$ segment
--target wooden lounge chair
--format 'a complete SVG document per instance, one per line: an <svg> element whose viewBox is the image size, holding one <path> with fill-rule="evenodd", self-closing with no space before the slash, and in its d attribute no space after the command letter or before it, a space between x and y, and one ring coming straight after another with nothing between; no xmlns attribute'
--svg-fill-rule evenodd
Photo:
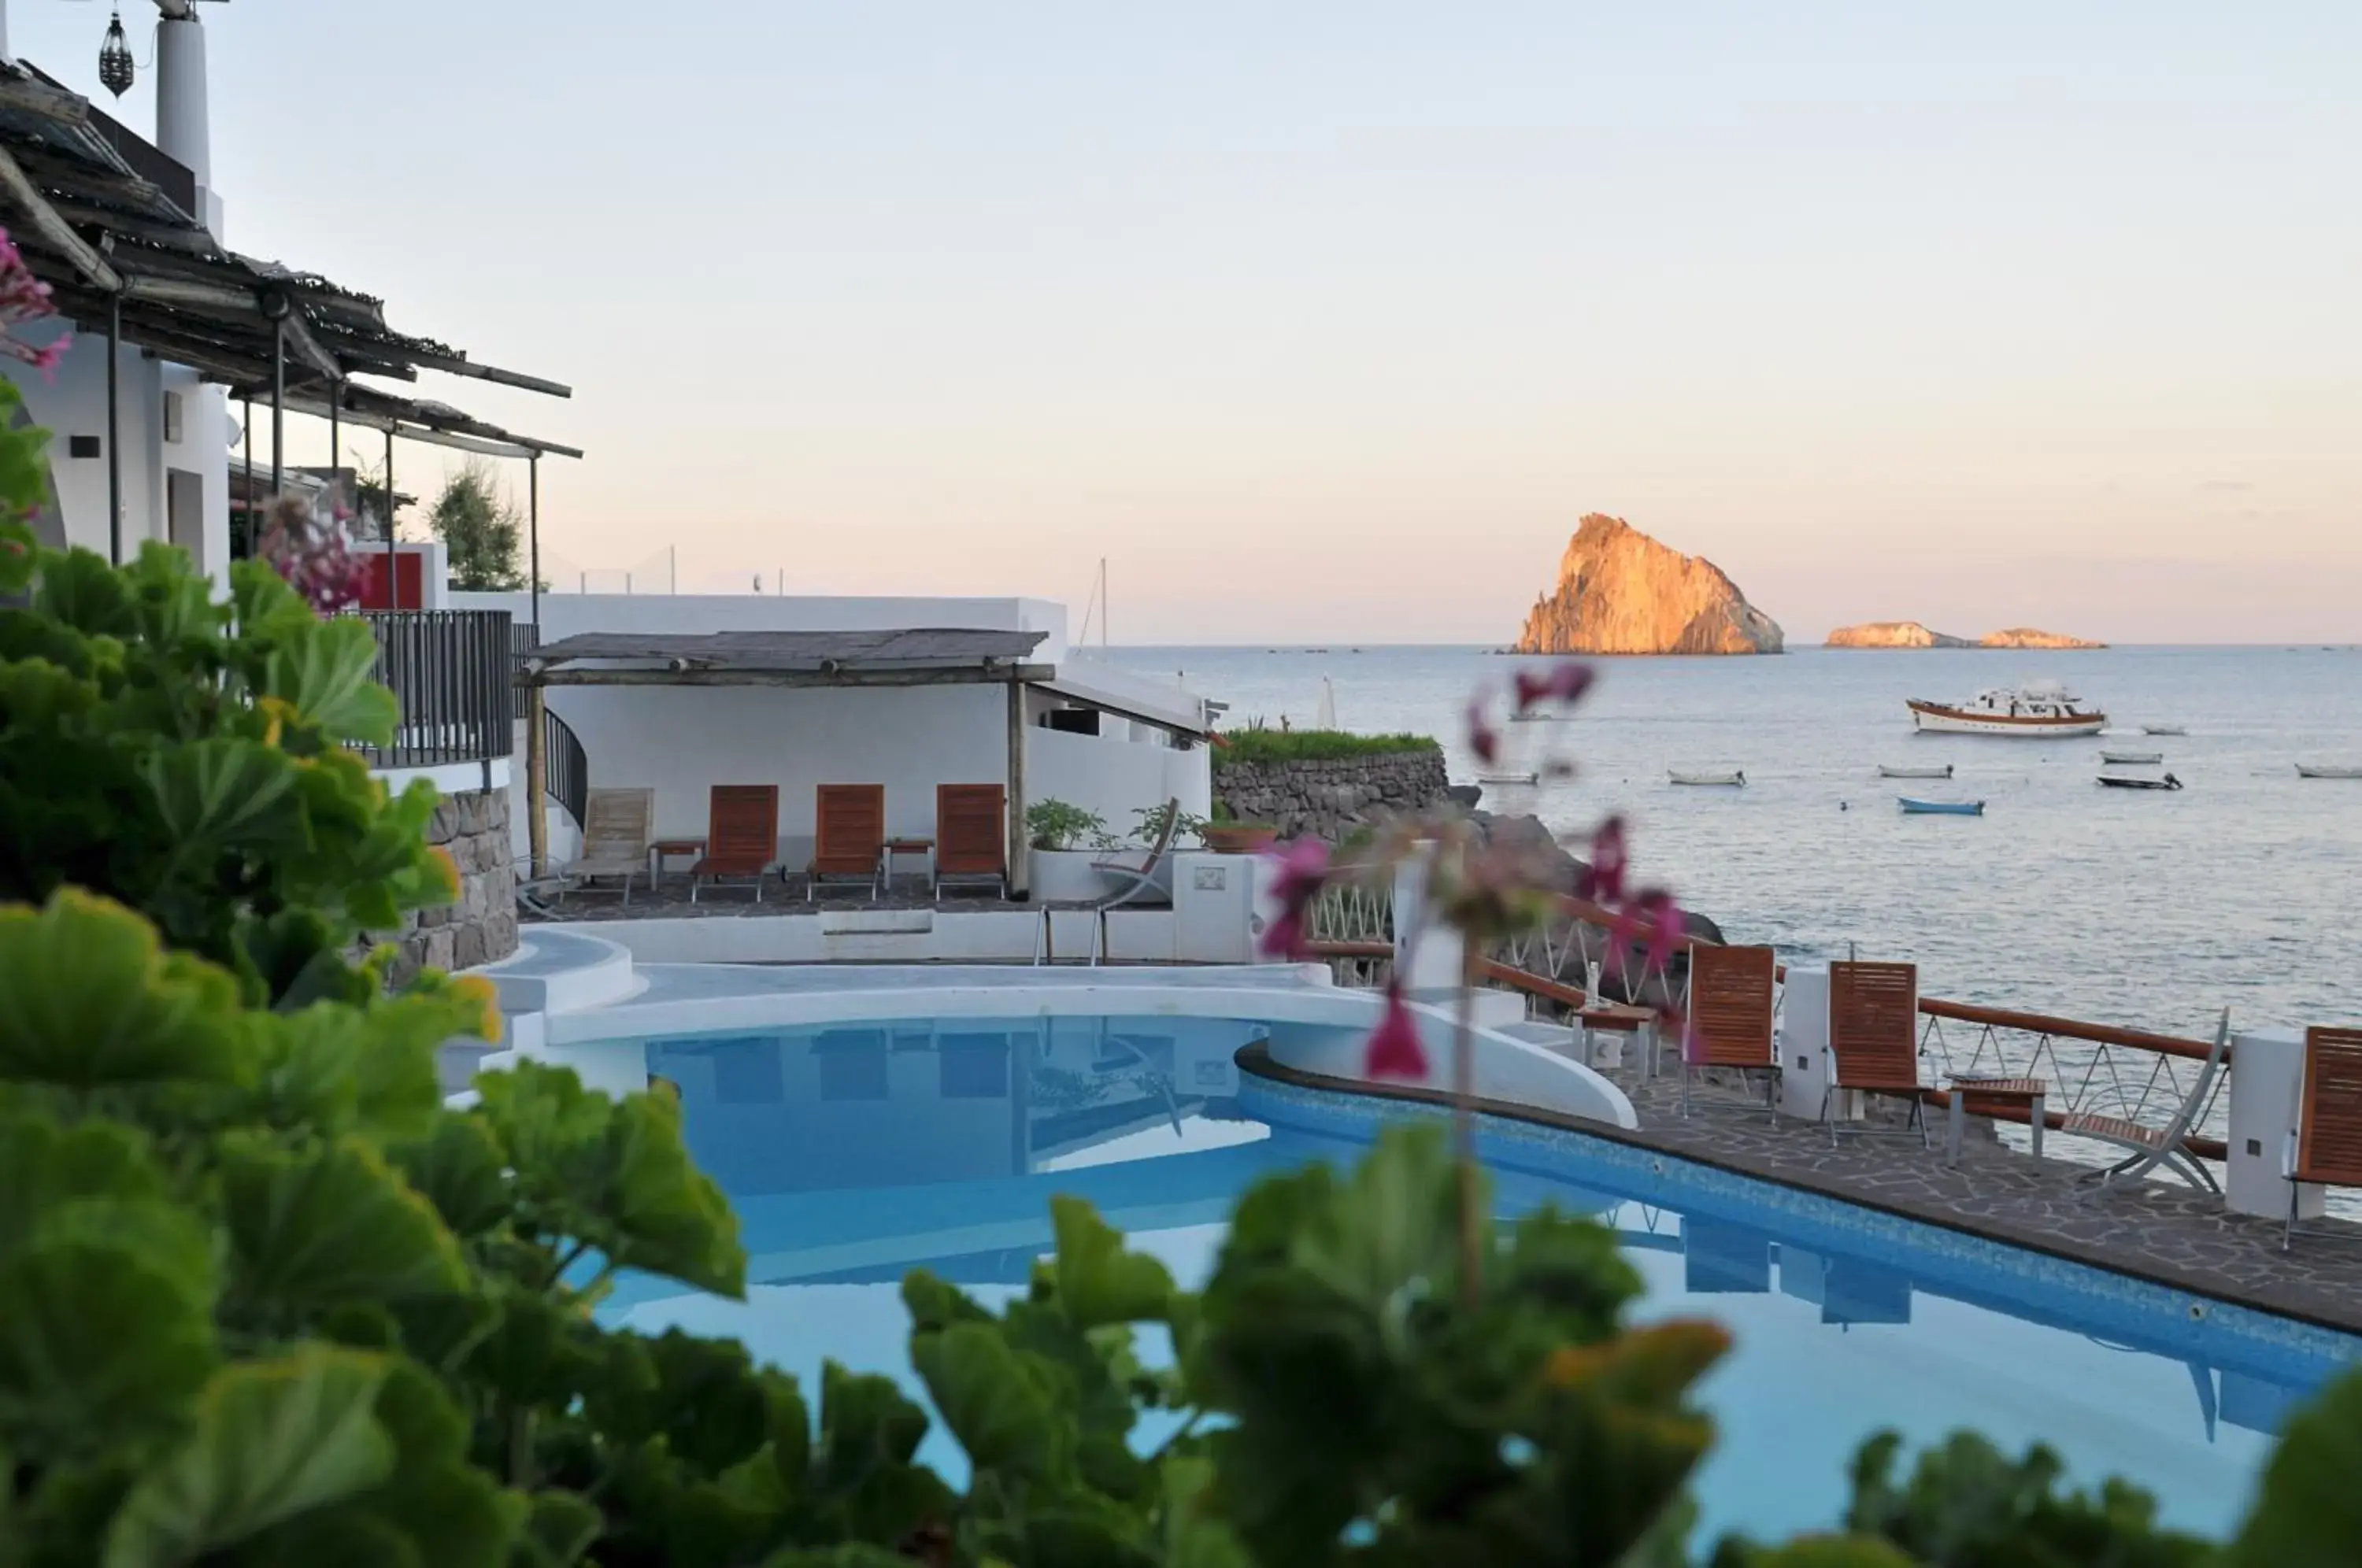
<svg viewBox="0 0 2362 1568"><path fill-rule="evenodd" d="M1716 946L1700 944L1689 951L1687 1031L1683 1052L1682 1110L1688 1116L1691 1081L1694 1073L1710 1066L1768 1075L1767 1099L1776 1124L1779 1070L1773 1045L1777 956L1769 946Z"/></svg>
<svg viewBox="0 0 2362 1568"><path fill-rule="evenodd" d="M1006 790L1001 784L942 784L937 788L936 842L933 891L939 901L945 880L981 881L996 885L1005 900L1009 871L1006 827Z"/></svg>
<svg viewBox="0 0 2362 1568"><path fill-rule="evenodd" d="M2305 1185L2362 1187L2362 1029L2313 1027L2306 1031L2304 1073L2299 1095L2297 1126L2287 1141L2283 1155L2283 1174L2290 1183L2290 1207L2282 1250L2289 1250L2296 1231L2301 1189Z"/></svg>
<svg viewBox="0 0 2362 1568"><path fill-rule="evenodd" d="M1143 852L1132 851L1120 857L1092 862L1092 868L1113 878L1119 884L1116 891L1098 901L1094 911L1092 966L1099 963L1108 946L1108 911L1157 890L1157 877L1175 836L1180 816L1176 797L1166 801L1157 839Z"/></svg>
<svg viewBox="0 0 2362 1568"><path fill-rule="evenodd" d="M885 788L882 784L820 785L816 794L816 847L808 867L807 900L812 901L822 880L867 880L873 900L880 895L885 838Z"/></svg>
<svg viewBox="0 0 2362 1568"><path fill-rule="evenodd" d="M2162 1127L2152 1127L2131 1118L2070 1112L2061 1118L2060 1132L2111 1143L2128 1151L2126 1156L2099 1174L2094 1192L2108 1190L2119 1183L2138 1180L2160 1165L2192 1187L2220 1193L2220 1187L2202 1162L2188 1149L2187 1140L2211 1101L2227 1054L2230 1010L2225 1008L2219 1020L2216 1039L2191 1090L2169 1121Z"/></svg>
<svg viewBox="0 0 2362 1568"><path fill-rule="evenodd" d="M1911 1106L1906 1130L1916 1130L1925 1146L1924 1091L1918 1074L1916 1031L1917 1008L1915 964L1848 961L1830 965L1828 1041L1829 1072L1820 1111L1836 1145L1838 1127L1832 1111L1838 1093L1851 1091L1906 1098Z"/></svg>
<svg viewBox="0 0 2362 1568"><path fill-rule="evenodd" d="M778 862L778 790L777 785L714 785L710 791L710 823L706 854L690 867L692 902L696 902L704 880L725 877L753 878L755 901L761 901L763 879Z"/></svg>
<svg viewBox="0 0 2362 1568"><path fill-rule="evenodd" d="M620 878L623 902L627 907L632 878L648 873L653 823L654 790L641 789L594 789L588 792L580 848L577 856L561 868L557 896L561 899L571 883L600 878Z"/></svg>

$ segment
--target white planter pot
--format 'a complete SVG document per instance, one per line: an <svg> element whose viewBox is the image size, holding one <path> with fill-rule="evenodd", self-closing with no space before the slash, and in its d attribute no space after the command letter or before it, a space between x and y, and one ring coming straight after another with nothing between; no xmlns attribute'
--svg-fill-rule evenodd
<svg viewBox="0 0 2362 1568"><path fill-rule="evenodd" d="M1036 902L1095 902L1113 892L1113 885L1106 874L1093 869L1093 862L1103 858L1101 852L1083 850L1051 851L1036 848L1030 851L1031 895Z"/></svg>

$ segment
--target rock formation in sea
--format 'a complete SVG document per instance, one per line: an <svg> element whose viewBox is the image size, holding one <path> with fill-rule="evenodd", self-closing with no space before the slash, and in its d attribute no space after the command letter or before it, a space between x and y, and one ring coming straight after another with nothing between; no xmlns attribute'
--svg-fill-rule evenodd
<svg viewBox="0 0 2362 1568"><path fill-rule="evenodd" d="M1937 633L1917 622L1873 622L1833 629L1824 646L1834 648L2006 648L2081 649L2100 648L2107 645L2026 627L2008 628L1972 640Z"/></svg>
<svg viewBox="0 0 2362 1568"><path fill-rule="evenodd" d="M2106 644L2027 627L2012 627L1991 633L1981 640L1980 646L1997 648L2079 649L2093 649L2106 647Z"/></svg>
<svg viewBox="0 0 2362 1568"><path fill-rule="evenodd" d="M1784 645L1781 627L1749 603L1731 580L1711 562L1673 550L1615 517L1594 513L1584 516L1562 559L1556 589L1538 599L1513 649L1514 653L1636 655L1779 653Z"/></svg>
<svg viewBox="0 0 2362 1568"><path fill-rule="evenodd" d="M1959 648L1977 646L1971 640L1936 632L1919 622L1874 622L1838 628L1827 634L1826 646L1847 648Z"/></svg>

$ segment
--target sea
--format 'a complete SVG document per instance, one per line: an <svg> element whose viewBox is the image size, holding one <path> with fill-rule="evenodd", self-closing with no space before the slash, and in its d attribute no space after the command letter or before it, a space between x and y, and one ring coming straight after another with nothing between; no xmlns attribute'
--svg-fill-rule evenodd
<svg viewBox="0 0 2362 1568"><path fill-rule="evenodd" d="M1563 723L1505 726L1500 772L1544 771L1551 756L1573 762L1573 778L1485 789L1485 810L1536 814L1578 854L1592 825L1611 812L1629 819L1635 869L1744 943L1771 943L1787 957L1908 959L1921 966L1921 994L2209 1039L2224 1006L2237 1029L2362 1021L2362 781L2300 778L2297 762L2362 765L2362 646L2121 646L2080 651L1804 649L1777 657L1601 658L1592 695ZM1523 660L1471 646L1111 647L1092 654L1141 677L1175 679L1228 707L1225 727L1314 723L1327 682L1340 729L1436 736L1457 784L1480 772L1462 733L1472 696L1502 690ZM1915 734L1904 699L1967 700L1980 689L2055 679L2110 716L2100 739L2036 740ZM1987 802L1982 817L1904 815L1903 794ZM2102 771L2177 776L2186 787L2171 793L2100 788ZM1674 769L1743 769L1744 789L1673 787ZM1949 781L1882 780L1879 765L1954 765ZM2161 767L2104 767L2102 748L2162 751ZM2144 736L2143 723L2186 726L2183 736Z"/></svg>

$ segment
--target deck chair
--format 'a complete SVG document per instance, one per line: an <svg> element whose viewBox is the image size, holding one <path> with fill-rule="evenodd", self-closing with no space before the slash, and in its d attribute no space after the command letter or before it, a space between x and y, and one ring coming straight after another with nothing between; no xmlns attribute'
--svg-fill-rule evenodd
<svg viewBox="0 0 2362 1568"><path fill-rule="evenodd" d="M937 790L934 894L939 901L945 880L981 881L995 885L1006 900L1009 866L1005 817L1006 791L1001 784L942 784Z"/></svg>
<svg viewBox="0 0 2362 1568"><path fill-rule="evenodd" d="M2167 1124L2154 1128L2129 1118L2070 1112L2061 1118L2060 1132L2113 1144L2128 1152L2125 1157L2098 1174L2093 1194L2110 1189L2121 1183L2139 1180L2159 1165L2195 1187L2220 1194L2220 1187L2203 1164L2187 1146L2187 1141L2210 1102L2227 1055L2230 1010L2226 1007L2221 1016L2214 1043L2191 1089Z"/></svg>
<svg viewBox="0 0 2362 1568"><path fill-rule="evenodd" d="M816 836L814 852L808 866L807 900L812 901L822 880L866 880L874 900L880 896L885 834L885 787L881 784L819 785L816 799Z"/></svg>
<svg viewBox="0 0 2362 1568"><path fill-rule="evenodd" d="M604 877L621 878L623 902L627 908L632 878L647 875L653 827L654 790L641 789L594 789L588 792L579 854L561 868L557 896L561 899L571 882Z"/></svg>
<svg viewBox="0 0 2362 1568"><path fill-rule="evenodd" d="M778 785L713 785L710 792L710 823L706 854L690 867L692 902L696 902L704 880L724 877L752 877L755 900L761 901L763 879L778 862Z"/></svg>
<svg viewBox="0 0 2362 1568"><path fill-rule="evenodd" d="M1181 816L1176 797L1165 802L1163 823L1155 842L1145 850L1092 863L1092 868L1116 880L1118 890L1101 900L1095 907L1091 965L1099 964L1108 945L1108 911L1156 890L1158 874L1174 841Z"/></svg>
<svg viewBox="0 0 2362 1568"><path fill-rule="evenodd" d="M1767 1075L1767 1101L1776 1125L1779 1068L1773 1047L1776 955L1769 946L1712 946L1700 944L1688 952L1689 1002L1682 1061L1682 1114L1688 1116L1692 1076L1702 1069L1715 1067Z"/></svg>
<svg viewBox="0 0 2362 1568"><path fill-rule="evenodd" d="M1908 1099L1911 1108L1906 1131L1915 1129L1925 1147L1927 1136L1924 1114L1924 1091L1918 1075L1916 1032L1916 966L1908 963L1850 961L1831 963L1828 1033L1829 1074L1820 1112L1836 1147L1839 1125L1831 1114L1837 1094L1851 1090Z"/></svg>
<svg viewBox="0 0 2362 1568"><path fill-rule="evenodd" d="M2301 1187L2307 1185L2362 1187L2362 1029L2313 1027L2306 1031L2304 1073L2299 1094L2296 1128L2287 1140L2283 1154L2283 1175L2290 1184L2290 1207L2282 1250L2289 1250L2296 1231Z"/></svg>

